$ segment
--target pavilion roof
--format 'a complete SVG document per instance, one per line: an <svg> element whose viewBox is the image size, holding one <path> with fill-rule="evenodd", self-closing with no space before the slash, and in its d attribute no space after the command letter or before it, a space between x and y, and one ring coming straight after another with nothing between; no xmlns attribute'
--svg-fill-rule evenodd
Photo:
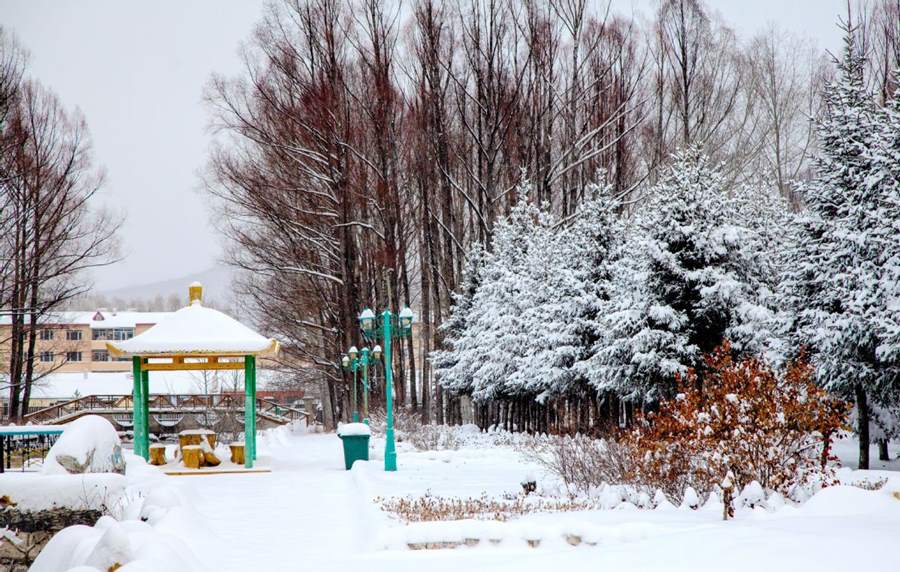
<svg viewBox="0 0 900 572"><path fill-rule="evenodd" d="M129 340L108 342L107 347L112 354L119 356L222 355L262 355L278 353L278 341L263 336L231 317L217 310L203 306L201 300L202 287L195 282L191 287L191 301L189 305L171 314L164 320Z"/></svg>

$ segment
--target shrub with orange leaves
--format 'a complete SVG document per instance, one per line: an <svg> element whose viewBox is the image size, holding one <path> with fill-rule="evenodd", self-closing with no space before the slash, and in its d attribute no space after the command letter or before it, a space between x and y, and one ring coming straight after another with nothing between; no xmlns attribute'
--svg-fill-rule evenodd
<svg viewBox="0 0 900 572"><path fill-rule="evenodd" d="M624 438L634 455L632 482L663 489L670 498L679 501L686 487L691 486L705 496L732 470L736 491L755 480L766 489L792 496L796 488L818 483L826 485L834 481L830 460L830 444L837 432L845 426L850 407L846 402L836 399L815 384L812 369L803 357L790 364L783 373L778 373L755 357L734 361L727 342L706 357L702 381L693 371L678 380L677 398L662 403L658 411L646 414Z"/></svg>

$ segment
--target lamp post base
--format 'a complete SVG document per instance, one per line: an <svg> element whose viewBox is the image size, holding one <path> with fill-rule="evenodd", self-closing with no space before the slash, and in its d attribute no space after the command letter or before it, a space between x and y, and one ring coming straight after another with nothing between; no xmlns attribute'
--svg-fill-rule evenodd
<svg viewBox="0 0 900 572"><path fill-rule="evenodd" d="M385 447L384 470L387 471L397 471L397 456L396 452L394 430L392 426L386 429L386 443Z"/></svg>

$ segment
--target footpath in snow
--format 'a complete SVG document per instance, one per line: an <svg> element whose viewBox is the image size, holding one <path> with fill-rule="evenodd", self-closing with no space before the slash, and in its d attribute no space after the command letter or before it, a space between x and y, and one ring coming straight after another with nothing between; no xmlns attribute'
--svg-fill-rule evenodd
<svg viewBox="0 0 900 572"><path fill-rule="evenodd" d="M266 570L293 569L324 570L330 562L365 551L369 532L361 513L366 509L367 502L353 482L353 474L344 470L340 440L333 434L310 435L300 438L276 434L270 437L263 451L272 469L272 473L221 475L210 477L185 477L194 492L195 508L208 524L211 533L223 540L221 570L247 571L259 568L261 563Z"/></svg>

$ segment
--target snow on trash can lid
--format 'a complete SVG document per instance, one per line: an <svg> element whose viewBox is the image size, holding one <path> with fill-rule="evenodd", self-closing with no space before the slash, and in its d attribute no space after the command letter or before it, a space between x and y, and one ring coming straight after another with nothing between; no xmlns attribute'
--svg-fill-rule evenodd
<svg viewBox="0 0 900 572"><path fill-rule="evenodd" d="M338 428L337 433L339 437L350 436L371 436L371 429L367 424L361 423L348 423L346 424L341 424Z"/></svg>

